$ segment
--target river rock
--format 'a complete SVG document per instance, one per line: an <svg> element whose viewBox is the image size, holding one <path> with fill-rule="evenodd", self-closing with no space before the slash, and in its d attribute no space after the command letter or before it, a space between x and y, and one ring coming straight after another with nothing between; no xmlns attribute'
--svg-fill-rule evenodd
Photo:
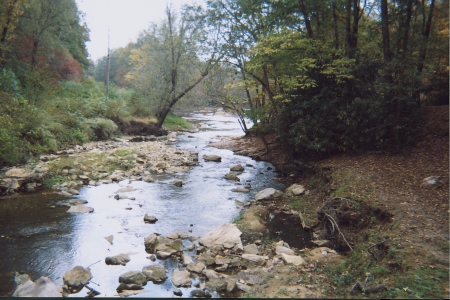
<svg viewBox="0 0 450 300"><path fill-rule="evenodd" d="M188 271L193 273L202 274L203 270L207 267L201 262L196 263L198 264L192 263L188 264L186 268Z"/></svg>
<svg viewBox="0 0 450 300"><path fill-rule="evenodd" d="M266 256L261 256L253 254L243 254L242 257L244 259L261 266L265 264L266 260L267 260L270 258Z"/></svg>
<svg viewBox="0 0 450 300"><path fill-rule="evenodd" d="M226 223L221 226L209 232L199 239L199 244L211 249L224 248L224 244L228 248L232 245L233 250L237 252L243 252L243 245L240 237L242 233L235 224Z"/></svg>
<svg viewBox="0 0 450 300"><path fill-rule="evenodd" d="M66 191L72 195L79 195L79 191L74 189L69 189Z"/></svg>
<svg viewBox="0 0 450 300"><path fill-rule="evenodd" d="M187 254L183 253L181 256L181 259L183 263L183 266L187 266L188 265L194 263L194 262L191 256Z"/></svg>
<svg viewBox="0 0 450 300"><path fill-rule="evenodd" d="M159 220L154 216L149 216L147 213L144 217L144 222L147 223L153 224L157 222Z"/></svg>
<svg viewBox="0 0 450 300"><path fill-rule="evenodd" d="M136 271L130 271L120 275L119 279L119 283L131 284L137 286L141 286L141 287L147 284L147 278L142 272Z"/></svg>
<svg viewBox="0 0 450 300"><path fill-rule="evenodd" d="M203 157L205 161L220 162L221 162L221 158L222 159L220 156L216 155L206 155Z"/></svg>
<svg viewBox="0 0 450 300"><path fill-rule="evenodd" d="M113 242L114 236L112 235L105 237L105 238L112 246Z"/></svg>
<svg viewBox="0 0 450 300"><path fill-rule="evenodd" d="M268 188L258 192L255 196L255 200L260 201L258 200L263 200L275 198L279 198L279 197L283 196L283 192L275 189L273 188Z"/></svg>
<svg viewBox="0 0 450 300"><path fill-rule="evenodd" d="M259 254L259 252L258 248L256 244L250 244L245 246L244 247L244 254L255 254L255 255Z"/></svg>
<svg viewBox="0 0 450 300"><path fill-rule="evenodd" d="M236 283L236 287L240 290L246 293L250 294L254 293L254 289L251 287L245 284L244 284L237 282Z"/></svg>
<svg viewBox="0 0 450 300"><path fill-rule="evenodd" d="M204 252L199 255L198 254L197 258L196 258L198 262L200 261L204 263L206 266L210 266L214 264L215 264L215 258L211 256L212 255L208 252Z"/></svg>
<svg viewBox="0 0 450 300"><path fill-rule="evenodd" d="M190 273L188 271L184 270L182 271L178 269L175 269L173 272L171 280L174 286L177 287L190 287L191 285Z"/></svg>
<svg viewBox="0 0 450 300"><path fill-rule="evenodd" d="M302 257L294 255L290 255L283 253L281 253L281 256L283 260L284 260L286 264L292 264L296 266L298 266L302 265L306 263L304 259Z"/></svg>
<svg viewBox="0 0 450 300"><path fill-rule="evenodd" d="M33 174L34 173L30 170L22 168L13 168L9 170L5 173L6 178L7 177L26 178L31 177Z"/></svg>
<svg viewBox="0 0 450 300"><path fill-rule="evenodd" d="M287 191L285 191L288 196L297 196L301 195L305 193L305 189L304 186L298 184L294 184L292 185L285 190Z"/></svg>
<svg viewBox="0 0 450 300"><path fill-rule="evenodd" d="M229 257L225 257L220 255L217 255L215 258L215 264L220 266L221 265L228 264L230 263L230 259Z"/></svg>
<svg viewBox="0 0 450 300"><path fill-rule="evenodd" d="M161 264L155 264L157 265L148 266L143 268L142 273L146 276L147 280L157 284L162 283L167 279L167 274L168 270Z"/></svg>
<svg viewBox="0 0 450 300"><path fill-rule="evenodd" d="M143 179L143 181L148 182L154 182L154 180L152 176L148 175L149 176L145 176Z"/></svg>
<svg viewBox="0 0 450 300"><path fill-rule="evenodd" d="M244 170L243 166L239 164L235 165L234 165L230 167L230 170L233 171L239 172L243 172Z"/></svg>
<svg viewBox="0 0 450 300"><path fill-rule="evenodd" d="M70 213L91 213L95 210L93 208L82 205L74 205L76 206L71 206L67 212Z"/></svg>
<svg viewBox="0 0 450 300"><path fill-rule="evenodd" d="M209 280L212 279L217 278L221 278L221 275L215 271L213 270L208 269L204 269L203 271L203 275L205 275Z"/></svg>
<svg viewBox="0 0 450 300"><path fill-rule="evenodd" d="M213 279L209 279L206 284L207 288L212 291L222 292L227 290L227 281L223 279L219 278L211 278Z"/></svg>
<svg viewBox="0 0 450 300"><path fill-rule="evenodd" d="M136 294L132 292L131 293L128 291L142 290L144 286L140 285L132 284L127 284L122 282L119 285L116 289L117 292L122 294L119 295L122 297L126 297L131 296Z"/></svg>
<svg viewBox="0 0 450 300"><path fill-rule="evenodd" d="M114 256L105 258L105 263L108 265L121 265L125 266L130 260L130 259L129 255L125 254L121 254Z"/></svg>
<svg viewBox="0 0 450 300"><path fill-rule="evenodd" d="M232 173L228 173L223 177L228 180L240 181L239 177L235 176L237 175Z"/></svg>
<svg viewBox="0 0 450 300"><path fill-rule="evenodd" d="M87 285L92 278L93 277L91 273L89 268L84 268L81 266L77 266L72 269L66 272L63 277L63 283L71 293L75 293L79 291L86 285Z"/></svg>
<svg viewBox="0 0 450 300"><path fill-rule="evenodd" d="M174 295L177 296L181 297L183 294L181 290L177 288L178 289L174 289L173 292Z"/></svg>
<svg viewBox="0 0 450 300"><path fill-rule="evenodd" d="M291 255L295 255L295 252L292 250L288 248L283 246L277 245L275 251L277 255L280 255L284 253L284 254Z"/></svg>
<svg viewBox="0 0 450 300"><path fill-rule="evenodd" d="M183 181L179 180L175 180L177 181L173 181L171 184L176 186L177 187L182 187L183 185Z"/></svg>
<svg viewBox="0 0 450 300"><path fill-rule="evenodd" d="M175 240L155 234L153 234L145 238L145 248L148 253L152 254L156 254L158 258L166 259L172 255L182 251L182 241L179 239L175 239Z"/></svg>
<svg viewBox="0 0 450 300"><path fill-rule="evenodd" d="M62 297L62 288L58 286L54 283L47 277L41 277L34 282L31 279L28 274L19 274L15 273L15 282L17 285L11 297Z"/></svg>
<svg viewBox="0 0 450 300"><path fill-rule="evenodd" d="M200 289L194 289L196 290L192 290L190 293L191 296L197 298L211 298L211 293L210 295L209 291Z"/></svg>
<svg viewBox="0 0 450 300"><path fill-rule="evenodd" d="M245 193L249 193L250 191L250 189L243 187L236 187L238 188L234 188L230 191L234 192Z"/></svg>

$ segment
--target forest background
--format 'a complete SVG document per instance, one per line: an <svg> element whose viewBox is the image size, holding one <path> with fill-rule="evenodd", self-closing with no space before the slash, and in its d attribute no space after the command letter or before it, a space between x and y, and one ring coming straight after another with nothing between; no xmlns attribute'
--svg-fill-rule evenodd
<svg viewBox="0 0 450 300"><path fill-rule="evenodd" d="M237 112L244 132L263 137L267 134L273 134L293 150L293 154L312 158L339 152L387 151L395 153L414 146L422 123L422 107L429 105L448 105L449 98L448 37L448 0L381 0L372 2L357 0L209 0L202 6L185 6L179 13L168 6L164 22L150 25L137 40L122 48L112 49L109 55L94 62L89 60L85 44L89 39L89 31L74 0L5 0L0 3L0 167L22 163L39 154L56 151L65 146L109 138L118 133L119 125L137 121L162 127L172 113L184 112L207 106L224 106ZM247 121L254 123L248 130Z"/></svg>

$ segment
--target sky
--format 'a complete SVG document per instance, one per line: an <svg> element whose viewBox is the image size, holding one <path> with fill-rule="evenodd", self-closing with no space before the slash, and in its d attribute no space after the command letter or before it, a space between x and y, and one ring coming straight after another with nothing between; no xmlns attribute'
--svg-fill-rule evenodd
<svg viewBox="0 0 450 300"><path fill-rule="evenodd" d="M108 44L108 27L110 32L110 48L113 49L126 46L130 42L135 42L140 32L148 28L151 23L160 23L165 17L166 4L171 4L177 12L183 4L201 3L201 0L172 0L168 1L162 0L76 0L79 10L85 14L84 21L90 30L90 41L86 43L87 48L91 59L95 61L103 56L107 56Z"/></svg>

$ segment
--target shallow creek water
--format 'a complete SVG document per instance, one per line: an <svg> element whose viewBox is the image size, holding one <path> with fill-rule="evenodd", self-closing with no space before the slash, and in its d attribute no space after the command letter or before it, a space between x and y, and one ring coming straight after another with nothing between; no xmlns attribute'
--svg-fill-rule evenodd
<svg viewBox="0 0 450 300"><path fill-rule="evenodd" d="M235 155L231 151L209 147L209 143L218 139L218 136L237 136L243 134L235 117L230 115L207 113L195 113L190 116L190 121L202 124L197 133L182 133L177 136L178 141L174 147L199 153L199 163L189 173L172 175L152 175L158 182L150 183L126 180L121 182L92 187L81 187L79 196L71 198L87 200L90 207L95 208L92 214L66 214L68 207L57 204L69 198L48 192L18 196L13 198L0 200L0 296L9 296L14 287L13 280L15 271L27 273L35 280L41 276L49 276L56 284L61 285L64 273L78 265L85 267L94 264L90 267L93 277L90 286L100 292L102 296L112 297L117 295L118 277L128 271L140 271L145 266L161 263L169 270L168 279L162 284L158 285L148 282L143 291L135 296L140 297L173 297L173 286L170 279L174 268L178 267L178 262L174 259L151 262L144 248L144 237L156 232L164 235L184 231L195 237L199 237L224 223L229 222L239 214L241 208L236 206L235 199L246 203L260 190L269 187L282 189L283 185L274 179L276 174L272 165L265 162L255 161L248 157ZM131 260L126 266L109 266L104 263L105 257L117 255L121 253L129 253ZM229 172L229 167L235 164L242 164L246 171L240 175L240 183L223 179L224 175ZM136 200L117 200L113 198L118 189L132 185L136 190L126 194ZM215 154L222 156L222 163L205 162L202 155ZM231 192L232 188L249 184L253 187L249 194ZM156 216L159 220L154 224L145 224L143 218L146 213ZM181 188L168 184L177 178L185 183ZM181 288L184 297L189 297L190 288ZM110 235L115 236L112 245L105 238ZM76 297L85 297L87 290L83 289ZM184 240L185 247L192 242Z"/></svg>

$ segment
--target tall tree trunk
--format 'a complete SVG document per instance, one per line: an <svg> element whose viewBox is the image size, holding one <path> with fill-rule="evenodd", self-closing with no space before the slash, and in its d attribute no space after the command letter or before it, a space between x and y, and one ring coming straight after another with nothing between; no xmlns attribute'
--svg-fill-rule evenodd
<svg viewBox="0 0 450 300"><path fill-rule="evenodd" d="M358 37L359 22L360 14L360 5L359 7L360 1L358 0L353 0L353 20L351 38L352 36L352 44L351 42L353 56L355 56L357 47Z"/></svg>
<svg viewBox="0 0 450 300"><path fill-rule="evenodd" d="M309 21L309 16L304 0L299 0L299 4L301 13L303 14L305 25L308 35L309 38L313 38L313 32L310 20Z"/></svg>
<svg viewBox="0 0 450 300"><path fill-rule="evenodd" d="M346 50L347 56L351 58L352 56L352 43L351 24L351 16L352 4L352 0L347 0L346 5Z"/></svg>
<svg viewBox="0 0 450 300"><path fill-rule="evenodd" d="M31 56L31 65L33 69L36 67L37 61L37 52L39 44L39 42L38 40L34 40L33 42L33 46Z"/></svg>
<svg viewBox="0 0 450 300"><path fill-rule="evenodd" d="M382 43L383 53L385 65L385 91L384 93L385 101L389 103L389 115L391 119L390 130L390 135L392 139L393 143L394 151L396 152L400 151L400 142L398 126L400 110L398 97L390 92L391 87L392 89L393 79L390 70L389 64L392 60L392 56L390 48L389 21L387 0L381 0L381 9L382 31Z"/></svg>
<svg viewBox="0 0 450 300"><path fill-rule="evenodd" d="M336 9L336 2L335 0L332 4L333 19L334 35L334 43L335 49L338 49L339 47L339 34L337 18Z"/></svg>

